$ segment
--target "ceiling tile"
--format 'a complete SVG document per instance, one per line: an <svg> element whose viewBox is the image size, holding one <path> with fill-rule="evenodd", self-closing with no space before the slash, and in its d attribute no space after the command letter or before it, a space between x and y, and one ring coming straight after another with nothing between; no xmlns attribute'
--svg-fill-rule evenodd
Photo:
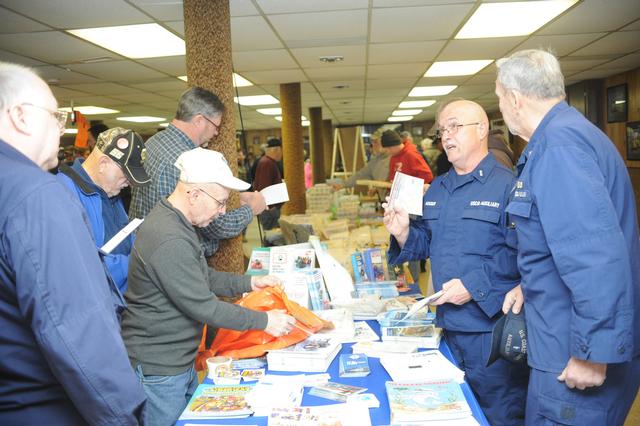
<svg viewBox="0 0 640 426"><path fill-rule="evenodd" d="M298 68L296 64L287 50L283 49L275 50L244 51L233 53L233 66L235 71L241 73L248 70L255 71Z"/></svg>
<svg viewBox="0 0 640 426"><path fill-rule="evenodd" d="M433 61L438 53L447 42L442 40L440 41L410 42L398 43L371 44L369 47L369 64L397 64L407 62L424 62L426 64Z"/></svg>
<svg viewBox="0 0 640 426"><path fill-rule="evenodd" d="M174 31L180 36L184 39L184 21L175 21L173 22L164 22L163 25L166 25L170 29Z"/></svg>
<svg viewBox="0 0 640 426"><path fill-rule="evenodd" d="M265 14L296 13L339 10L358 9L368 9L368 0L351 0L347 1L341 0L323 0L320 2L315 1L285 0L257 0L257 3Z"/></svg>
<svg viewBox="0 0 640 426"><path fill-rule="evenodd" d="M162 80L153 82L139 83L131 84L131 87L137 88L145 91L154 92L161 92L171 90L186 90L188 87L187 83L181 80L177 79L164 79Z"/></svg>
<svg viewBox="0 0 640 426"><path fill-rule="evenodd" d="M131 61L119 61L83 64L72 64L67 66L72 70L96 77L106 81L121 82L135 81L164 78L166 75Z"/></svg>
<svg viewBox="0 0 640 426"><path fill-rule="evenodd" d="M0 7L0 14L2 14L2 24L0 27L0 33L4 34L11 33L22 33L36 31L43 31L50 30L50 28L13 12L7 9Z"/></svg>
<svg viewBox="0 0 640 426"><path fill-rule="evenodd" d="M424 63L403 63L401 64L373 65L368 65L367 79L376 79L400 77L412 77L416 79L421 77L429 66Z"/></svg>
<svg viewBox="0 0 640 426"><path fill-rule="evenodd" d="M337 12L321 12L300 14L270 15L269 19L276 31L289 47L331 46L336 45L336 41L347 40L349 42L337 44L355 44L355 40L360 40L359 45L366 39L367 29L367 10L349 10ZM308 24L313 21L313 25Z"/></svg>
<svg viewBox="0 0 640 426"><path fill-rule="evenodd" d="M562 72L570 71L574 71L574 72L587 70L604 63L607 59L593 59L583 58L570 56L560 60Z"/></svg>
<svg viewBox="0 0 640 426"><path fill-rule="evenodd" d="M0 60L3 61L15 63L20 64L26 66L34 66L45 65L43 62L39 61L6 51L0 50Z"/></svg>
<svg viewBox="0 0 640 426"><path fill-rule="evenodd" d="M640 3L636 0L617 0L613 1L599 0L585 0L539 31L536 35L567 34L575 34L584 33L586 28L589 32L595 32L612 31L640 18Z"/></svg>
<svg viewBox="0 0 640 426"><path fill-rule="evenodd" d="M229 2L230 9L230 13L231 17L258 15L259 13L253 4L251 0L235 0Z"/></svg>
<svg viewBox="0 0 640 426"><path fill-rule="evenodd" d="M80 61L88 58L107 57L116 57L117 55L111 52L61 32L53 31L45 32L18 34L6 34L0 35L0 47L8 51L21 54L32 58L53 64L66 64Z"/></svg>
<svg viewBox="0 0 640 426"><path fill-rule="evenodd" d="M573 53L576 56L602 55L621 54L637 50L640 46L638 42L640 38L640 31L628 31L622 32L613 33Z"/></svg>
<svg viewBox="0 0 640 426"><path fill-rule="evenodd" d="M607 68L605 69L595 69L577 73L573 73L568 76L574 81L580 81L584 80L593 79L603 78L622 73L628 70L624 68Z"/></svg>
<svg viewBox="0 0 640 426"><path fill-rule="evenodd" d="M175 21L182 20L184 17L183 6L182 1L170 0L166 0L162 1L158 0L129 0L135 5L159 21Z"/></svg>
<svg viewBox="0 0 640 426"><path fill-rule="evenodd" d="M151 105L155 105L157 108L156 102L158 102L161 108L165 108L168 103L166 97L162 96L152 93L128 93L124 94L113 95L113 99L114 98L121 101L137 103L147 103Z"/></svg>
<svg viewBox="0 0 640 426"><path fill-rule="evenodd" d="M371 29L371 42L376 43L405 42L410 41L441 40L451 37L463 18L467 15L474 4L462 4L460 5L446 5L415 7L403 7L376 9L372 10Z"/></svg>
<svg viewBox="0 0 640 426"><path fill-rule="evenodd" d="M594 69L596 70L604 68L614 68L619 69L623 68L627 69L631 69L640 67L640 53L626 55L620 58L595 67Z"/></svg>
<svg viewBox="0 0 640 426"><path fill-rule="evenodd" d="M231 18L231 35L233 52L238 52L251 50L278 49L283 47L282 44L265 21L263 17L257 16L245 17Z"/></svg>
<svg viewBox="0 0 640 426"><path fill-rule="evenodd" d="M280 84L306 81L307 79L301 70L296 69L290 70L261 71L251 72L244 72L243 75L256 84Z"/></svg>
<svg viewBox="0 0 640 426"><path fill-rule="evenodd" d="M58 84L62 85L76 83L100 82L97 78L75 72L56 66L42 66L34 68L43 79L50 84Z"/></svg>
<svg viewBox="0 0 640 426"><path fill-rule="evenodd" d="M141 63L157 70L177 77L178 76L186 75L186 57L182 55L183 56L175 56L156 58L138 59L137 61Z"/></svg>
<svg viewBox="0 0 640 426"><path fill-rule="evenodd" d="M124 94L134 92L141 92L137 89L114 83L102 82L100 83L74 84L65 85L64 87L67 88L97 95L109 95Z"/></svg>
<svg viewBox="0 0 640 426"><path fill-rule="evenodd" d="M387 79L373 79L367 80L367 90L376 89L388 89L403 88L408 92L414 84L416 80L415 78L391 78Z"/></svg>
<svg viewBox="0 0 640 426"><path fill-rule="evenodd" d="M348 79L363 78L364 76L365 66L352 66L350 67L344 67L330 68L326 67L314 68L305 68L305 72L309 77L311 79L315 81L324 81L340 79Z"/></svg>
<svg viewBox="0 0 640 426"><path fill-rule="evenodd" d="M542 48L547 50L551 49L552 52L559 57L567 55L574 51L583 47L587 44L607 34L605 33L587 33L583 34L563 35L547 35L549 36L538 35L530 37L521 44L516 47L511 53L512 53L516 50L529 49L538 49Z"/></svg>
<svg viewBox="0 0 640 426"><path fill-rule="evenodd" d="M31 0L1 0L1 4L24 15L41 22L45 22L53 27L61 29L71 29L147 23L152 22L151 19L123 0L84 0L80 3L76 0L57 0L53 1Z"/></svg>
<svg viewBox="0 0 640 426"><path fill-rule="evenodd" d="M359 65L364 65L366 62L366 44L353 46L331 46L315 47L300 49L291 49L291 52L302 67L316 67L320 66L327 67L337 67ZM318 59L325 56L342 56L344 60L332 63L323 63Z"/></svg>

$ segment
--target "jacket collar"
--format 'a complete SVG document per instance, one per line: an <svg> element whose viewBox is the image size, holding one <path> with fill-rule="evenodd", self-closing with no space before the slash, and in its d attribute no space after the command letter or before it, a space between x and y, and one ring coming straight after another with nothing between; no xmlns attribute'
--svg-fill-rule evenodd
<svg viewBox="0 0 640 426"><path fill-rule="evenodd" d="M492 153L490 151L480 162L473 171L465 175L457 175L453 166L444 177L441 183L447 190L451 192L458 187L463 185L474 179L483 184L486 182L489 176L493 171L497 164L497 161ZM460 179L456 179L456 176L460 176Z"/></svg>

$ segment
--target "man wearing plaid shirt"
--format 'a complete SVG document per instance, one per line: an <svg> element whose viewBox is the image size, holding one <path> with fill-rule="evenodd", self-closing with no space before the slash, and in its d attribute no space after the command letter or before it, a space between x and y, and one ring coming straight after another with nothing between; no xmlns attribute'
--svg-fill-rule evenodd
<svg viewBox="0 0 640 426"><path fill-rule="evenodd" d="M192 87L181 95L175 118L167 128L151 137L146 143L147 158L143 166L152 180L150 185L133 189L129 217L134 218L144 218L155 205L174 191L179 177L179 170L173 165L180 154L206 144L218 134L225 107L216 95L200 87ZM252 220L254 216L267 209L264 197L258 192L242 192L240 196L241 207L220 216L205 228L199 228L202 242L206 255L211 257L217 250L221 239L232 238L240 234Z"/></svg>

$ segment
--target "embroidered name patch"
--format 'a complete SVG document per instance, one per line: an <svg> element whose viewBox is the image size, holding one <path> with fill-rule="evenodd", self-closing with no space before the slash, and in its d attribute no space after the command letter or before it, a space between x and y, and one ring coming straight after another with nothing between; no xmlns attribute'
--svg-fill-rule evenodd
<svg viewBox="0 0 640 426"><path fill-rule="evenodd" d="M483 206L488 207L497 208L501 207L499 202L491 201L470 201L469 204L471 206Z"/></svg>

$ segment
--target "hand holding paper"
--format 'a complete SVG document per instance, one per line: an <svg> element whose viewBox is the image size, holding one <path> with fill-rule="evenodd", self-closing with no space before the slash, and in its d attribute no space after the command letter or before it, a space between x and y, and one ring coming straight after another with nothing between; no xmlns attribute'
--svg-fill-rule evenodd
<svg viewBox="0 0 640 426"><path fill-rule="evenodd" d="M400 172L396 172L390 192L389 201L388 203L390 207L394 207L398 206L403 208L410 214L422 216L422 204L424 185L424 181L423 179L404 174Z"/></svg>
<svg viewBox="0 0 640 426"><path fill-rule="evenodd" d="M110 254L112 250L116 247L142 223L144 219L135 218L117 233L106 243L99 250L104 254Z"/></svg>
<svg viewBox="0 0 640 426"><path fill-rule="evenodd" d="M419 311L426 306L430 304L442 296L444 292L442 290L430 296L425 298L418 302L413 305L406 314L401 321L408 319Z"/></svg>

